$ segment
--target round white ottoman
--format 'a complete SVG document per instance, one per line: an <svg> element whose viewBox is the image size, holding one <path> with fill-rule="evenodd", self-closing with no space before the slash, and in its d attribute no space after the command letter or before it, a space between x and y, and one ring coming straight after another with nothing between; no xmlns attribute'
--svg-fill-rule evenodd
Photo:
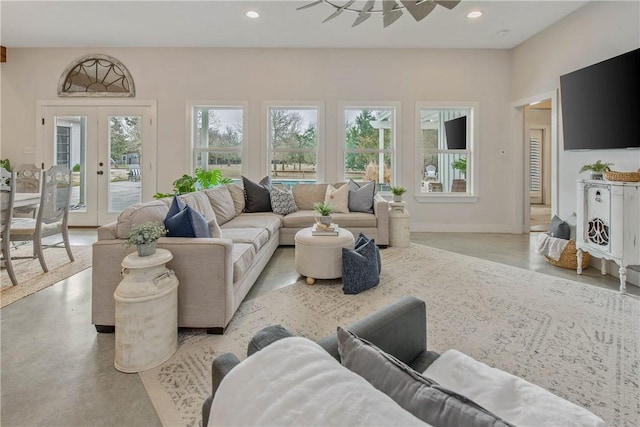
<svg viewBox="0 0 640 427"><path fill-rule="evenodd" d="M295 236L295 264L297 272L306 277L307 284L313 284L316 279L332 279L342 277L342 248L353 249L355 241L352 233L346 229L340 228L338 236L313 236L311 227L298 231Z"/></svg>

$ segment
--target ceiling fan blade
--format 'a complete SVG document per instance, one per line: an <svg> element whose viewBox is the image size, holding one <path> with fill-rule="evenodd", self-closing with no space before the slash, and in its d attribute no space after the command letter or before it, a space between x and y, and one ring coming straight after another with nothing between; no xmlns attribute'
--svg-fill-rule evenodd
<svg viewBox="0 0 640 427"><path fill-rule="evenodd" d="M418 0L401 0L401 2L416 21L420 21L430 13L436 7L436 3L432 0L416 1Z"/></svg>
<svg viewBox="0 0 640 427"><path fill-rule="evenodd" d="M459 4L461 0L435 0L435 4L436 3L450 10L452 9Z"/></svg>
<svg viewBox="0 0 640 427"><path fill-rule="evenodd" d="M309 4L296 8L296 10L301 10L315 6L324 2L324 0L317 0Z"/></svg>
<svg viewBox="0 0 640 427"><path fill-rule="evenodd" d="M396 8L397 4L395 0L382 0L383 8L383 27L386 27L390 25L402 16L403 12Z"/></svg>
<svg viewBox="0 0 640 427"><path fill-rule="evenodd" d="M368 0L362 8L356 19L352 25L352 27L354 27L360 24L368 19L371 15L370 11L373 9L374 4L375 0Z"/></svg>
<svg viewBox="0 0 640 427"><path fill-rule="evenodd" d="M321 22L323 23L327 22L331 20L339 15L343 12L343 9L339 8L341 9L338 9L332 14L324 20Z"/></svg>

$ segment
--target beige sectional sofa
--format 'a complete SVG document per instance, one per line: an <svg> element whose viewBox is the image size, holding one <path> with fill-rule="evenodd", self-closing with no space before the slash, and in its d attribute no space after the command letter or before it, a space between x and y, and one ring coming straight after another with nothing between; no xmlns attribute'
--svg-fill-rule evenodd
<svg viewBox="0 0 640 427"><path fill-rule="evenodd" d="M163 237L157 246L171 251L173 258L168 264L179 280L178 297L178 326L183 327L206 328L209 333L223 333L230 320L279 245L293 245L296 231L314 224L313 203L324 200L327 184L297 184L292 189L298 211L283 216L270 212L245 213L244 189L235 183L179 196L182 200L205 217L214 238ZM170 198L135 205L124 210L116 221L98 228L98 241L93 244L92 293L92 322L99 332L112 332L115 325L115 308L113 294L121 279L121 262L127 254L133 252L135 248L125 248L123 243L132 226L145 221L163 222L171 203ZM374 199L373 213L354 212L333 214L334 221L355 234L362 232L382 246L389 244L388 203L377 194Z"/></svg>

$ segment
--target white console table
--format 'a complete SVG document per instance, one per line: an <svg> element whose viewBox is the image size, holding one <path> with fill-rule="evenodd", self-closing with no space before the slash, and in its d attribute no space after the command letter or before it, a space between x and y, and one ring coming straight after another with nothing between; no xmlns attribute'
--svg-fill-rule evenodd
<svg viewBox="0 0 640 427"><path fill-rule="evenodd" d="M620 292L625 293L626 289L627 267L631 265L640 265L640 183L631 183L596 180L579 180L577 184L578 188L577 199L577 221L576 234L577 260L578 264L577 273L582 274L582 252L587 251L592 255L601 259L601 273L606 275L606 260L613 260L619 267Z"/></svg>

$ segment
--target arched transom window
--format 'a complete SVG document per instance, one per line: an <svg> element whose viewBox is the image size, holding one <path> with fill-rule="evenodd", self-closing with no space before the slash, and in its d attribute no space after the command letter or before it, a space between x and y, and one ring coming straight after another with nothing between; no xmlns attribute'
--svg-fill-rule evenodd
<svg viewBox="0 0 640 427"><path fill-rule="evenodd" d="M91 54L77 59L66 68L61 77L58 86L58 95L68 97L135 97L135 91L134 82L127 68L118 60L107 55Z"/></svg>

